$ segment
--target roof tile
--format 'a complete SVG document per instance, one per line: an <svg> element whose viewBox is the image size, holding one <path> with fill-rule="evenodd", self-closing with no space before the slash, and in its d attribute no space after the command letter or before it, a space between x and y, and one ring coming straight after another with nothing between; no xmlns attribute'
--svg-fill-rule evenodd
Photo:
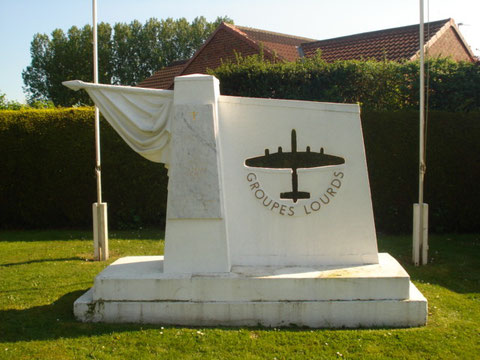
<svg viewBox="0 0 480 360"><path fill-rule="evenodd" d="M418 50L419 44L419 24L414 25L358 34L302 44L302 48L306 57L311 57L320 49L322 58L327 61L358 59L371 59L382 60L384 59L397 61L408 60L412 58ZM449 19L425 23L425 43L429 40L444 26L452 20Z"/></svg>
<svg viewBox="0 0 480 360"><path fill-rule="evenodd" d="M195 73L205 73L207 68L213 69L219 66L223 60L235 60L235 52L245 56L256 54L263 48L265 58L270 60L277 59L288 61L296 61L299 57L298 47L301 47L301 51L307 58L315 55L317 51L321 50L322 58L327 61L358 59L367 59L403 61L412 59L417 55L419 44L419 24L359 34L320 41L316 41L306 38L222 23L191 59L175 63L158 71L151 77L141 82L138 86L156 88L173 88L173 79L177 76ZM447 27L449 23L456 28L452 19L446 19L425 24L425 43L434 42Z"/></svg>
<svg viewBox="0 0 480 360"><path fill-rule="evenodd" d="M315 40L307 38L289 35L273 32L262 30L239 26L234 26L251 39L259 44L262 43L265 47L279 55L282 58L288 61L296 61L299 57L298 48L302 43L315 41Z"/></svg>
<svg viewBox="0 0 480 360"><path fill-rule="evenodd" d="M171 84L174 77L180 75L185 65L188 60L181 60L183 61L178 61L169 66L163 68L156 72L150 77L141 82L136 86L149 88L168 89Z"/></svg>

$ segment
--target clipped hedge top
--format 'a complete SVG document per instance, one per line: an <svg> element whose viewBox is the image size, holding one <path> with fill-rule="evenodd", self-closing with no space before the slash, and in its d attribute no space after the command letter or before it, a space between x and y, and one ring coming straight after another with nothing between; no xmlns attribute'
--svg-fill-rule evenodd
<svg viewBox="0 0 480 360"><path fill-rule="evenodd" d="M221 94L226 95L285 99L291 99L346 103L359 103L364 110L393 111L419 108L419 62L368 61L350 60L328 63L319 56L288 63L281 62L271 63L263 60L261 56L253 56L245 58L238 56L237 62L226 62L216 69L208 71L220 80ZM480 111L480 64L457 62L447 59L430 59L426 64L428 69L429 79L428 103L431 110L452 111Z"/></svg>
<svg viewBox="0 0 480 360"><path fill-rule="evenodd" d="M65 108L43 109L31 109L9 110L0 110L0 131L3 131L11 127L17 127L21 126L25 129L37 129L43 126L47 126L49 127L55 124L58 126L68 123L77 122L92 121L94 114L94 107L81 107L79 108Z"/></svg>

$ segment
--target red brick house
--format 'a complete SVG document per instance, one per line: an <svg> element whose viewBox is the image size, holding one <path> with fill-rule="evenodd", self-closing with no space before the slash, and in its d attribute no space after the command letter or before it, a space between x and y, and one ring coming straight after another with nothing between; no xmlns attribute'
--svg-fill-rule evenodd
<svg viewBox="0 0 480 360"><path fill-rule="evenodd" d="M320 49L323 58L327 61L358 59L368 59L402 61L416 60L419 56L419 25L408 26L376 31L302 44L303 55L308 57L313 55ZM457 61L474 61L474 55L465 41L453 19L446 19L425 24L425 49L430 57L450 57Z"/></svg>
<svg viewBox="0 0 480 360"><path fill-rule="evenodd" d="M197 73L206 73L207 68L214 69L226 60L234 60L237 53L245 57L263 52L265 60L294 61L304 56L310 57L321 51L322 58L328 61L356 59L368 59L402 61L415 60L419 55L419 26L415 25L376 31L325 40L316 41L311 39L222 23L190 59L176 62L158 71L150 77L141 82L137 86L145 87L169 89L173 88L173 81L175 76ZM425 47L429 56L440 57L450 57L458 61L475 61L475 57L452 18L425 24Z"/></svg>
<svg viewBox="0 0 480 360"><path fill-rule="evenodd" d="M235 53L247 56L258 54L263 51L265 59L272 61L276 59L283 61L294 61L299 58L299 53L297 49L303 43L314 41L314 40L306 38L288 35L222 23L217 28L194 55L192 58L185 61L176 62L158 71L152 76L139 83L138 86L144 87L169 89L173 87L173 80L175 76L197 73L206 73L207 68L213 69L221 65L222 60L235 60Z"/></svg>

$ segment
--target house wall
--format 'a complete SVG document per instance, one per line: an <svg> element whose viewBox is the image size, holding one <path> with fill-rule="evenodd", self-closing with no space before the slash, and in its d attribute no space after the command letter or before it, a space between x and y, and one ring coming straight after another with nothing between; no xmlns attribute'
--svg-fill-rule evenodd
<svg viewBox="0 0 480 360"><path fill-rule="evenodd" d="M439 39L432 44L428 51L428 55L432 57L449 57L457 61L473 61L468 52L454 28L450 27L441 35Z"/></svg>
<svg viewBox="0 0 480 360"><path fill-rule="evenodd" d="M258 49L251 45L247 42L226 29L220 29L211 40L181 74L184 75L198 73L206 73L206 68L214 69L221 65L222 60L235 60L235 52L244 56L254 55L258 53ZM268 54L265 54L265 58L269 59Z"/></svg>

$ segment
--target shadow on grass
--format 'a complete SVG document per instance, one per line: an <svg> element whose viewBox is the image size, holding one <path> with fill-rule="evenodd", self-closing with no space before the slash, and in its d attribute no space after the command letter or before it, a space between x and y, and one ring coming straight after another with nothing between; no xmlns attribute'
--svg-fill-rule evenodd
<svg viewBox="0 0 480 360"><path fill-rule="evenodd" d="M160 329L161 324L117 324L95 323L83 323L76 320L73 314L73 302L89 289L85 289L65 294L52 304L21 310L6 310L0 311L0 342L38 341L98 336L115 333L147 330L148 329ZM189 329L213 329L236 330L243 329L267 331L279 331L274 327L255 326L251 327L213 326L181 326L163 325L168 328ZM313 329L306 327L299 327L293 324L289 327L282 327L283 332L295 332L309 331ZM349 331L352 329L342 328L324 328L321 330L340 331ZM374 330L391 329L383 327L367 328Z"/></svg>
<svg viewBox="0 0 480 360"><path fill-rule="evenodd" d="M0 311L0 342L13 342L39 340L50 340L62 338L74 338L106 334L116 332L141 330L147 327L141 324L120 324L86 323L79 322L74 318L73 311L73 302L89 289L86 289L65 294L52 304L21 310L6 310Z"/></svg>
<svg viewBox="0 0 480 360"><path fill-rule="evenodd" d="M13 263L0 264L0 267L8 267L20 265L24 265L36 263L53 262L69 261L73 261L78 260L85 261L85 258L77 257L71 257L69 258L61 258L47 259L33 260L21 262Z"/></svg>
<svg viewBox="0 0 480 360"><path fill-rule="evenodd" d="M91 230L70 230L0 230L0 242L15 242L20 241L24 242L45 241L57 241L80 240L88 240L93 241L93 234ZM163 240L165 237L165 232L164 228L148 228L144 229L118 230L109 230L109 239L128 239L132 240L136 239Z"/></svg>
<svg viewBox="0 0 480 360"><path fill-rule="evenodd" d="M467 235L429 235L429 249L428 253L429 261L428 265L415 267L412 263L412 245L410 237L392 237L384 236L379 238L379 251L389 253L397 259L409 274L412 280L422 283L427 283L439 285L457 293L469 293L480 292L480 273L478 270L480 267L480 236L473 234Z"/></svg>
<svg viewBox="0 0 480 360"><path fill-rule="evenodd" d="M22 242L49 241L82 240L93 240L93 235L92 231L84 230L0 230L0 242L15 242L20 241Z"/></svg>

